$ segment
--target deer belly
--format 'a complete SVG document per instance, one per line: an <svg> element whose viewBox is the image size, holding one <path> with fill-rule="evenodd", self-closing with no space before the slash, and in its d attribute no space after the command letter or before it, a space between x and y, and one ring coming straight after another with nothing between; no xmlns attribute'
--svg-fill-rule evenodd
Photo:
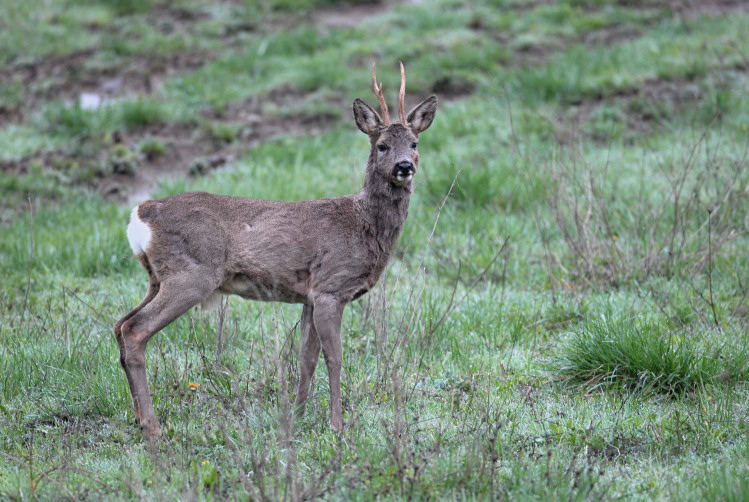
<svg viewBox="0 0 749 502"><path fill-rule="evenodd" d="M276 276L255 276L251 277L244 274L235 274L228 280L221 285L220 290L224 293L237 295L247 299L262 301L272 301L290 303L308 303L308 298L306 288L298 281L289 281L288 278Z"/></svg>

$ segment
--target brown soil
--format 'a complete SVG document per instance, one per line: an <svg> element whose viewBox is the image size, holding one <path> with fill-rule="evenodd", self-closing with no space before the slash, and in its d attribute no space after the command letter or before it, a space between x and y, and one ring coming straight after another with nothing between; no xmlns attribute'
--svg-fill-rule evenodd
<svg viewBox="0 0 749 502"><path fill-rule="evenodd" d="M116 66L105 64L100 65L93 61L94 51L86 50L63 56L15 66L9 69L0 70L0 86L20 83L25 90L23 100L14 107L0 107L0 120L17 123L26 121L32 112L50 100L77 101L82 93L97 94L103 101L117 98L142 94L150 94L159 88L165 79L178 73L198 68L214 57L206 52L180 53L164 56L135 56Z"/></svg>
<svg viewBox="0 0 749 502"><path fill-rule="evenodd" d="M557 122L556 135L558 140L563 143L573 142L580 133L580 127L587 122L603 106L617 108L624 113L622 124L627 131L640 135L652 133L666 117L662 113L669 115L678 114L691 109L705 97L707 83L705 78L694 80L681 79L669 80L661 80L655 79L647 81L637 88L623 90L612 96L584 100L567 109ZM720 70L730 73L732 69Z"/></svg>
<svg viewBox="0 0 749 502"><path fill-rule="evenodd" d="M132 148L146 138L152 138L165 145L164 153L155 157L141 156L139 168L132 174L117 174L101 180L100 190L103 195L113 197L128 204L147 199L160 180L207 174L211 170L222 167L234 159L243 155L256 146L279 136L298 136L320 133L339 118L334 114L307 115L303 114L278 116L265 111L270 104L295 102L301 95L287 88L282 88L270 92L265 96L252 98L239 103L234 103L219 113L212 109L203 113L208 118L239 129L236 138L229 143L213 138L203 129L195 125L167 125L130 133L122 141Z"/></svg>
<svg viewBox="0 0 749 502"><path fill-rule="evenodd" d="M531 44L517 47L512 54L513 62L520 65L531 66L539 66L547 63L553 54L563 50L573 44L580 43L588 47L603 46L612 46L622 42L639 36L639 30L634 27L623 25L608 25L592 31L580 37L561 38L557 40L540 44ZM693 21L702 16L714 16L749 12L749 2L742 0L671 0L665 2L661 0L629 0L632 7L647 10L653 12L653 22L657 22L660 18L661 11L665 8L670 9L673 17ZM528 11L551 3L542 1L519 2L512 8L522 11ZM487 33L503 42L507 46L512 45L512 40L506 35L499 33ZM473 29L484 30L483 24L477 20L472 26ZM589 12L594 12L598 7L591 5L584 8Z"/></svg>
<svg viewBox="0 0 749 502"><path fill-rule="evenodd" d="M669 4L675 16L679 16L687 19L692 20L704 15L723 15L749 11L749 4L744 0L671 0ZM658 2L651 0L654 6L658 6Z"/></svg>
<svg viewBox="0 0 749 502"><path fill-rule="evenodd" d="M624 125L627 130L640 134L652 132L662 118L658 114L658 106L672 113L679 113L692 107L704 98L706 82L702 79L693 81L685 79L671 80L660 80L654 79L644 83L638 88L621 91L612 96L585 99L569 108L559 117L556 135L560 142L567 143L580 134L580 126L589 120L594 113L603 106L619 107L625 114ZM581 43L588 47L601 46L612 46L640 35L636 28L620 25L611 25L589 32L581 38L559 40L552 44L524 46L516 49L513 55L514 63L529 66L539 66L547 63L552 55L574 43ZM663 0L631 0L633 7L658 11L665 7L670 8L673 16L692 22L701 16L716 16L749 11L749 2L738 0L672 0L664 4ZM726 68L720 71L728 73L735 71L746 73L749 69L745 65L734 68ZM526 4L524 10L539 7L547 2L539 1Z"/></svg>
<svg viewBox="0 0 749 502"><path fill-rule="evenodd" d="M394 7L394 4L385 2L381 0L374 0L370 3L338 6L320 9L312 12L311 17L313 22L321 29L345 29L358 27L362 23L373 17L384 15Z"/></svg>
<svg viewBox="0 0 749 502"><path fill-rule="evenodd" d="M24 96L17 104L0 106L0 122L21 123L27 120L32 112L50 100L78 101L82 93L97 94L102 100L151 93L160 88L164 80L176 74L200 67L215 56L205 51L188 51L159 55L130 55L105 61L93 48L59 56L51 56L39 60L14 64L0 69L0 86L22 86ZM147 22L166 34L177 31L190 32L198 21L206 18L209 14L173 7L155 7L147 14ZM86 28L93 31L104 29L94 25Z"/></svg>

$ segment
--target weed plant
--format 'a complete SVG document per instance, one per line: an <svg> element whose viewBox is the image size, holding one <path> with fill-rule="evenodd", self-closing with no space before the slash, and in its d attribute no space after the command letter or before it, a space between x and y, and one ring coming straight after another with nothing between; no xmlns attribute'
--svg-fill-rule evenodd
<svg viewBox="0 0 749 502"><path fill-rule="evenodd" d="M548 199L553 209L556 226L561 232L573 261L570 267L574 271L577 280L588 285L599 286L606 283L617 285L633 281L643 281L652 276L670 277L675 274L691 279L705 272L714 255L720 256L722 248L747 231L744 227L743 217L749 209L749 196L740 188L749 182L746 155L748 143L735 145L723 155L714 146L725 140L719 130L708 139L709 129L695 144L683 150L685 156L666 160L651 157L641 172L650 174L639 182L636 192L629 191L617 174L612 174L609 157L603 165L590 165L577 153L560 152L546 172L554 180Z"/></svg>

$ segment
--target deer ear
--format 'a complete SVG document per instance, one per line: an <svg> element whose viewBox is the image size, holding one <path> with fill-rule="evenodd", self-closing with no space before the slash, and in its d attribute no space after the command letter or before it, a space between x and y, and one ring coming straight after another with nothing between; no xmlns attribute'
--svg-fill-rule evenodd
<svg viewBox="0 0 749 502"><path fill-rule="evenodd" d="M359 129L366 134L370 135L379 130L381 126L382 122L380 117L376 111L359 98L356 98L353 103L354 118Z"/></svg>
<svg viewBox="0 0 749 502"><path fill-rule="evenodd" d="M414 133L419 134L428 128L431 124L435 116L438 99L433 94L410 111L407 117L407 121Z"/></svg>

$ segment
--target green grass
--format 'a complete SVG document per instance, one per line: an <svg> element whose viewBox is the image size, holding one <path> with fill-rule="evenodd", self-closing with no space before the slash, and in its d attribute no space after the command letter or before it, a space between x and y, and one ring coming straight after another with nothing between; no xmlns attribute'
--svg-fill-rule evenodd
<svg viewBox="0 0 749 502"><path fill-rule="evenodd" d="M560 373L593 385L612 384L640 390L649 393L680 393L702 389L707 385L719 383L723 381L733 382L746 380L749 367L748 351L740 344L744 334L733 335L737 345L710 347L710 333L704 333L705 340L699 340L700 334L676 330L668 330L658 325L612 320L608 322L587 324L581 332L574 333L563 350L563 354L558 362Z"/></svg>
<svg viewBox="0 0 749 502"><path fill-rule="evenodd" d="M219 500L322 498L334 500L413 499L466 500L743 500L747 491L749 334L747 191L747 13L681 15L662 7L609 0L542 2L444 0L390 5L352 29L320 28L305 20L319 6L345 11L350 2L231 2L119 0L26 2L10 0L0 18L0 112L9 114L0 134L0 499ZM201 176L163 179L153 197L194 190L270 199L301 200L355 193L361 186L369 144L350 119L351 100L358 95L372 104L370 69L375 61L389 102L397 96L399 59L407 66L408 106L435 91L441 100L435 124L420 138L421 165L406 227L381 285L347 308L344 318L344 433L329 431L327 373L321 361L305 416L292 420L289 403L297 380L298 306L228 301L221 354L217 359L218 314L193 310L155 336L147 351L148 376L164 438L148 442L138 430L111 326L145 294L147 278L128 247L125 228L130 208L100 194L98 184L114 170L175 161L175 148L229 148L226 165ZM76 92L54 71L25 84L23 64L52 64L67 57L81 58L72 79L153 71L153 87L137 84L93 111L77 106ZM254 114L290 133L264 137ZM195 66L173 62L197 56Z"/></svg>

